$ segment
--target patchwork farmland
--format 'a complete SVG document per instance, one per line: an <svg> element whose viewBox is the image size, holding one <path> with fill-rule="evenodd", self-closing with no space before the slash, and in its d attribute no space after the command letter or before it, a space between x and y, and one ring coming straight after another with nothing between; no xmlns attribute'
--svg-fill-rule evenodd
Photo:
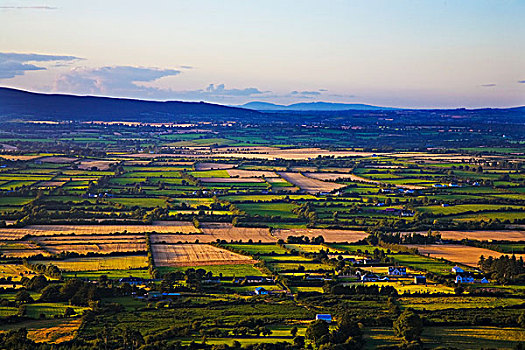
<svg viewBox="0 0 525 350"><path fill-rule="evenodd" d="M317 314L331 316L330 337L336 337L343 319L356 333L350 341L352 348L373 348L378 345L406 346L393 332L394 321L411 311L423 321L423 347L437 347L455 325L488 333L492 340L483 342L500 349L520 342L502 338L517 334L523 301L525 238L525 212L523 158L521 147L481 148L411 151L351 145L353 138L366 145L374 138L389 139L390 133L369 134L345 129L293 127L294 137L278 128L260 131L234 123L229 126L199 123L191 126L101 122L82 124L46 124L64 134L38 140L8 133L14 148L2 148L0 162L0 315L0 338L12 330L28 329L27 337L65 350L71 343L119 349L126 336L126 348L262 349L287 348L291 350L326 348L309 337ZM479 341L465 332L455 338L470 343ZM428 128L425 140L438 133ZM20 135L29 133L19 123Z"/></svg>

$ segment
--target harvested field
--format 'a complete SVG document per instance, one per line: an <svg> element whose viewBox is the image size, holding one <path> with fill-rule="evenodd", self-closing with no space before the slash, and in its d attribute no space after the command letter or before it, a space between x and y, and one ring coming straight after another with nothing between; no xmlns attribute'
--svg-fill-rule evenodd
<svg viewBox="0 0 525 350"><path fill-rule="evenodd" d="M47 236L35 237L31 239L43 245L77 244L96 244L100 243L105 244L111 243L115 244L136 243L145 243L145 235L77 235L65 236L62 235L58 236Z"/></svg>
<svg viewBox="0 0 525 350"><path fill-rule="evenodd" d="M106 244L96 243L91 244L79 244L69 245L65 244L61 245L51 245L45 246L46 250L53 254L58 254L62 252L75 252L81 254L85 254L90 252L107 254L117 252L133 252L146 251L146 245L137 243L133 244L117 244L110 243Z"/></svg>
<svg viewBox="0 0 525 350"><path fill-rule="evenodd" d="M234 227L230 224L226 223L202 223L201 226L202 233L196 234L153 234L150 236L152 243L160 243L162 242L174 244L176 243L193 242L197 240L201 243L207 243L216 242L217 239L222 240L226 240L227 242L236 241L248 242L251 238L253 242L270 243L276 242L276 239L269 235L269 228L254 228Z"/></svg>
<svg viewBox="0 0 525 350"><path fill-rule="evenodd" d="M145 236L141 235L73 235L69 236L42 236L31 238L37 242L48 252L54 254L67 251L82 254L90 252L102 253L123 252L134 252L146 250L145 240Z"/></svg>
<svg viewBox="0 0 525 350"><path fill-rule="evenodd" d="M45 181L38 183L34 186L42 188L51 187L59 187L65 184L67 182L65 181Z"/></svg>
<svg viewBox="0 0 525 350"><path fill-rule="evenodd" d="M198 179L202 182L207 183L241 183L239 182L246 183L261 183L265 181L261 178L254 177L252 178L227 178L212 177L208 178L202 178Z"/></svg>
<svg viewBox="0 0 525 350"><path fill-rule="evenodd" d="M326 242L355 242L365 238L369 235L365 231L344 230L339 230L317 229L273 229L271 235L277 239L282 239L286 241L288 236L307 236L311 238L316 237L322 235Z"/></svg>
<svg viewBox="0 0 525 350"><path fill-rule="evenodd" d="M269 183L287 183L287 181L279 177L274 177L276 178L266 178L266 181Z"/></svg>
<svg viewBox="0 0 525 350"><path fill-rule="evenodd" d="M44 157L39 159L39 161L47 163L62 164L69 164L77 160L77 158L69 157L54 156L50 156L48 157Z"/></svg>
<svg viewBox="0 0 525 350"><path fill-rule="evenodd" d="M485 241L497 240L514 241L525 241L525 231L511 230L513 231L505 231L500 231L440 231L441 237L444 239L457 240L467 239Z"/></svg>
<svg viewBox="0 0 525 350"><path fill-rule="evenodd" d="M95 160L88 160L86 161L80 161L78 164L78 168L84 170L90 170L94 167L95 167L99 170L108 170L112 164L118 163L118 161L107 161L99 160L101 161Z"/></svg>
<svg viewBox="0 0 525 350"><path fill-rule="evenodd" d="M35 275L36 273L28 269L24 266L21 264L16 264L10 263L8 264L0 264L0 278L4 278L11 277L13 281L18 281L24 276L26 276Z"/></svg>
<svg viewBox="0 0 525 350"><path fill-rule="evenodd" d="M252 264L256 262L249 257L238 254L206 244L182 244L178 245L156 244L152 246L152 251L156 266L191 266L241 264Z"/></svg>
<svg viewBox="0 0 525 350"><path fill-rule="evenodd" d="M368 183L376 184L377 185L381 184L381 182L379 181L366 178L352 174L348 174L350 175L346 178L352 181ZM395 184L396 187L415 190L422 189L426 189L427 187L417 185L405 184Z"/></svg>
<svg viewBox="0 0 525 350"><path fill-rule="evenodd" d="M273 178L277 178L279 177L275 172L271 171L248 170L234 169L230 169L229 171L228 169L228 174L232 177L236 177L245 179L248 178L258 178L262 177Z"/></svg>
<svg viewBox="0 0 525 350"><path fill-rule="evenodd" d="M443 258L450 261L473 267L476 267L480 257L482 255L486 258L490 256L496 258L506 254L487 249L468 246L460 245L451 245L406 245L411 248L417 248L420 254L429 256L435 258ZM516 254L516 257L525 256L525 254Z"/></svg>
<svg viewBox="0 0 525 350"><path fill-rule="evenodd" d="M42 249L36 244L32 242L22 241L9 241L5 242L0 242L0 255L11 258L25 258L40 254L44 256L49 256L49 253L43 249Z"/></svg>
<svg viewBox="0 0 525 350"><path fill-rule="evenodd" d="M236 164L216 163L196 163L195 166L195 170L199 171L204 170L209 170L226 169L230 169L238 166Z"/></svg>
<svg viewBox="0 0 525 350"><path fill-rule="evenodd" d="M10 155L2 154L1 156L0 154L0 158L2 158L13 161L24 161L36 159L42 157L39 155Z"/></svg>
<svg viewBox="0 0 525 350"><path fill-rule="evenodd" d="M28 331L28 337L36 342L41 343L43 342L55 344L61 343L67 341L73 340L78 330L82 323L82 318L78 318L70 320L65 321L60 319L60 323L56 324L51 327L45 327L33 329L29 328ZM46 325L55 320L51 321L46 321Z"/></svg>
<svg viewBox="0 0 525 350"><path fill-rule="evenodd" d="M346 173L340 174L342 173L305 173L304 175L307 177L323 181L332 181L340 179L348 179L353 180L355 177L355 175Z"/></svg>
<svg viewBox="0 0 525 350"><path fill-rule="evenodd" d="M330 192L337 189L344 187L345 185L327 182L322 181L307 177L299 173L285 172L279 172L279 175L287 181L301 188L305 192L313 194L321 192Z"/></svg>
<svg viewBox="0 0 525 350"><path fill-rule="evenodd" d="M189 158L187 157L196 158L240 158L263 159L273 160L276 159L291 159L306 160L320 156L347 157L354 157L356 156L367 157L371 156L375 153L367 152L341 151L333 151L317 148L305 148L283 149L272 147L221 147L214 149L211 153L208 148L200 150L194 149L185 152L176 154L166 153L157 154L143 153L138 153L125 155L125 157L140 158Z"/></svg>
<svg viewBox="0 0 525 350"><path fill-rule="evenodd" d="M198 232L199 230L195 228L192 223L188 222L166 221L160 221L150 225L31 225L24 228L0 228L0 240L9 240L18 239L26 235L38 236L61 235L105 235L113 233L121 233L125 232L130 233L159 232L157 233L174 233L178 232L187 233Z"/></svg>
<svg viewBox="0 0 525 350"><path fill-rule="evenodd" d="M240 241L247 242L251 239L254 243L260 241L264 243L276 242L274 238L270 236L268 228L257 228L235 227L228 223L203 223L201 227L202 232L207 235L212 235L215 239L219 238L228 241Z"/></svg>
<svg viewBox="0 0 525 350"><path fill-rule="evenodd" d="M91 257L75 258L62 260L44 261L39 261L39 263L56 265L60 270L67 271L87 271L110 270L121 270L132 269L147 268L148 264L146 254L142 255L116 256Z"/></svg>

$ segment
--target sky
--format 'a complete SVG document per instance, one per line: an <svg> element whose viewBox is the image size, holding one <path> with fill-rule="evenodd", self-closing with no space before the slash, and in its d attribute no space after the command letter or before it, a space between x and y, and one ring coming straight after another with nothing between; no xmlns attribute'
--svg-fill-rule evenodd
<svg viewBox="0 0 525 350"><path fill-rule="evenodd" d="M525 105L525 0L519 0L275 0L180 0L163 1L105 0L0 0L0 86L49 93L64 93L162 100L204 101L233 105L256 101L286 104L318 101L367 104L408 108L505 107Z"/></svg>

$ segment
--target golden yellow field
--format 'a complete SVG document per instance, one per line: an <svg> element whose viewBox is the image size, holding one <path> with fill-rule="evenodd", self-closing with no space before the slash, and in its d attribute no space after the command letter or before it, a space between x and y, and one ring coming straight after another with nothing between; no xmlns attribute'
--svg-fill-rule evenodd
<svg viewBox="0 0 525 350"><path fill-rule="evenodd" d="M50 254L41 248L33 242L23 241L6 241L4 242L0 242L0 255L11 258L25 258L39 254L41 254L45 256Z"/></svg>
<svg viewBox="0 0 525 350"><path fill-rule="evenodd" d="M269 228L257 228L235 227L228 223L203 223L200 228L204 234L213 236L212 242L218 239L229 241L239 241L248 242L250 239L254 242L260 242L267 243L276 241L270 234Z"/></svg>
<svg viewBox="0 0 525 350"><path fill-rule="evenodd" d="M35 273L27 268L20 264L0 264L0 278L6 278L11 277L13 281L20 281L20 279L24 276L32 277L31 276L31 275L35 275Z"/></svg>
<svg viewBox="0 0 525 350"><path fill-rule="evenodd" d="M440 231L441 236L443 239L460 240L464 239L479 240L488 240L486 241L495 240L518 241L525 241L525 231L511 230L513 231Z"/></svg>
<svg viewBox="0 0 525 350"><path fill-rule="evenodd" d="M254 228L234 227L228 223L201 223L201 229L202 233L192 234L167 234L163 233L155 234L151 234L150 237L152 243L159 243L164 242L173 244L180 243L192 243L197 240L201 243L210 243L218 241L216 240L239 241L248 242L251 238L253 242L271 243L276 241L275 237L270 236L268 228Z"/></svg>
<svg viewBox="0 0 525 350"><path fill-rule="evenodd" d="M153 258L156 266L195 266L236 264L253 264L255 261L249 257L238 254L206 244L154 244L152 247Z"/></svg>
<svg viewBox="0 0 525 350"><path fill-rule="evenodd" d="M78 330L82 323L82 319L80 318L64 321L52 327L45 327L38 329L28 329L28 337L36 342L46 342L58 344L63 342L72 340L75 336Z"/></svg>
<svg viewBox="0 0 525 350"><path fill-rule="evenodd" d="M284 172L280 172L279 175L286 180L291 183L299 187L303 190L309 193L314 194L321 192L329 192L343 187L346 185L329 182L325 182L305 176L300 173Z"/></svg>
<svg viewBox="0 0 525 350"><path fill-rule="evenodd" d="M69 235L73 234L82 235L105 235L113 233L121 233L125 232L132 233L142 233L147 232L170 233L181 232L185 233L198 232L199 230L195 228L192 223L188 222L166 221L160 221L150 225L31 225L24 228L0 228L0 240L11 240L23 237L25 235L39 236L54 235Z"/></svg>
<svg viewBox="0 0 525 350"><path fill-rule="evenodd" d="M20 161L18 160L24 161L36 159L42 157L39 155L12 155L2 154L1 156L0 154L0 158L2 158L13 161Z"/></svg>
<svg viewBox="0 0 525 350"><path fill-rule="evenodd" d="M48 261L43 261L40 263L56 265L60 270L67 271L84 271L107 270L124 270L129 269L148 268L147 259L146 255L135 255L131 256L120 256L98 257L72 258L72 259Z"/></svg>
<svg viewBox="0 0 525 350"><path fill-rule="evenodd" d="M429 256L435 258L443 258L447 260L469 266L476 267L480 257L482 255L486 258L490 256L496 258L506 254L487 249L460 245L446 244L448 245L407 245L411 248L417 248L420 254ZM516 257L525 256L525 254L517 254Z"/></svg>
<svg viewBox="0 0 525 350"><path fill-rule="evenodd" d="M311 238L321 235L323 236L326 242L355 242L365 238L369 235L365 231L344 230L338 230L316 229L273 229L271 235L277 239L282 239L286 241L288 236L307 236Z"/></svg>

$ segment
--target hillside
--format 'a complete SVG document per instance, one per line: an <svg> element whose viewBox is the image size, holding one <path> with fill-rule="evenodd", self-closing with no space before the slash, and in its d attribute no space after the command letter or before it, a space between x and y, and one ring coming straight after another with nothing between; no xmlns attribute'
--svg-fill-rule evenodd
<svg viewBox="0 0 525 350"><path fill-rule="evenodd" d="M80 96L56 94L44 94L28 92L9 88L0 88L0 119L24 118L42 120L46 119L61 120L141 121L186 122L193 120L213 119L215 120L244 118L258 115L256 111L201 102L190 102L168 101L164 102L88 96Z"/></svg>

